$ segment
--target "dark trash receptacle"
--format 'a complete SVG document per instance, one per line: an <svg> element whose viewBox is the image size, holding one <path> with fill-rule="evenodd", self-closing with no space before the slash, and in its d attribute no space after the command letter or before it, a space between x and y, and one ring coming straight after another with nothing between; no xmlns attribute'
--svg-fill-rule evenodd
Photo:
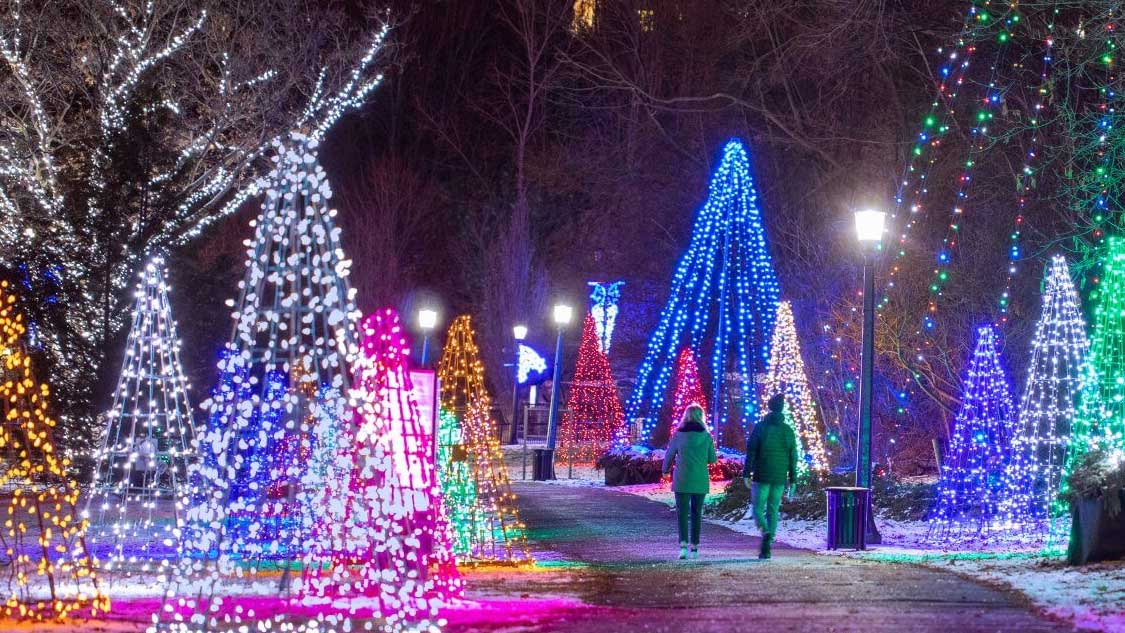
<svg viewBox="0 0 1125 633"><path fill-rule="evenodd" d="M540 449L533 449L532 460L532 476L533 480L538 481L552 480L556 479L553 466L553 449L542 448Z"/></svg>
<svg viewBox="0 0 1125 633"><path fill-rule="evenodd" d="M1072 506L1072 523L1067 555L1068 561L1071 565L1081 565L1092 562L1125 558L1125 510L1114 516L1110 516L1104 497L1079 499ZM1121 504L1125 507L1125 488L1115 491L1119 496ZM1108 491L1103 494L1114 494L1114 491Z"/></svg>
<svg viewBox="0 0 1125 633"><path fill-rule="evenodd" d="M855 487L830 487L826 489L827 499L827 520L828 526L827 545L828 549L853 549L862 550L866 549L866 530L868 519L867 515L869 506L868 499L870 489Z"/></svg>

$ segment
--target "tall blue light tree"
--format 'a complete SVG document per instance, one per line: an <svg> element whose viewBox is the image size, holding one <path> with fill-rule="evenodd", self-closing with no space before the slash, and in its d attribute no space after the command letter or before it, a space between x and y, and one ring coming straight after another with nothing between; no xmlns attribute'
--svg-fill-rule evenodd
<svg viewBox="0 0 1125 633"><path fill-rule="evenodd" d="M939 482L936 502L931 518L931 535L942 538L979 533L993 527L998 519L1004 491L1004 471L1009 459L1011 438L1014 432L1016 412L1008 380L1002 367L995 333L991 325L978 328L977 343L963 383L962 405L956 417Z"/></svg>
<svg viewBox="0 0 1125 633"><path fill-rule="evenodd" d="M667 301L654 332L650 337L647 352L638 370L635 386L626 406L627 419L643 418L643 440L651 444L667 393L672 372L680 349L687 344L700 359L709 358L712 423L720 444L733 442L731 430L740 427L742 435L757 416L753 374L764 371L769 357L769 345L779 297L779 285L768 251L746 146L736 138L725 145L721 162L711 178L707 200L696 217L690 245L678 264ZM741 387L727 378L731 372L741 377ZM736 404L737 419L731 419L731 403ZM749 393L735 394L736 388L749 389Z"/></svg>

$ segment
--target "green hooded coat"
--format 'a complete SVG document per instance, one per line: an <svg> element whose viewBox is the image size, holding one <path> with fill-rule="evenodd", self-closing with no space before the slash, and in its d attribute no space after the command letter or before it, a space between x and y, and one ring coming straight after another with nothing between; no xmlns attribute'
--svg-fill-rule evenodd
<svg viewBox="0 0 1125 633"><path fill-rule="evenodd" d="M798 453L796 437L792 429L784 420L780 404L775 411L771 405L771 410L753 430L747 444L747 454L744 467L743 477L751 478L754 482L783 485L796 482Z"/></svg>
<svg viewBox="0 0 1125 633"><path fill-rule="evenodd" d="M672 490L676 493L699 494L707 494L710 489L710 480L708 465L717 462L717 455L711 434L706 431L687 431L681 430L673 435L666 450L662 469L666 474L674 463Z"/></svg>

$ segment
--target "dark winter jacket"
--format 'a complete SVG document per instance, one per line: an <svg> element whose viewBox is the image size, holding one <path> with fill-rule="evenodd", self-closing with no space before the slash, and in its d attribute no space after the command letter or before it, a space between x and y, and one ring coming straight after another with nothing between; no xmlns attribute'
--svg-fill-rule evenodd
<svg viewBox="0 0 1125 633"><path fill-rule="evenodd" d="M663 472L667 473L674 463L672 490L677 493L706 494L710 491L710 480L708 465L717 462L717 455L711 434L698 424L689 424L673 435L666 450L663 465Z"/></svg>
<svg viewBox="0 0 1125 633"><path fill-rule="evenodd" d="M784 420L781 410L771 411L754 428L748 441L743 477L750 478L755 482L771 484L795 483L796 479L798 452L796 438L792 429Z"/></svg>

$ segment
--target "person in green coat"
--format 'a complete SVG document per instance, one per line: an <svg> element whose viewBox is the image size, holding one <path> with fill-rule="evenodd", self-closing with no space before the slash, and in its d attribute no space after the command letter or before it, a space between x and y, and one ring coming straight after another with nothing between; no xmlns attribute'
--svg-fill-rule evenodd
<svg viewBox="0 0 1125 633"><path fill-rule="evenodd" d="M672 489L675 496L678 519L681 560L687 558L689 543L692 559L697 558L704 500L710 489L710 480L708 465L718 461L713 438L704 423L704 411L700 405L691 403L685 411L679 428L670 439L663 462L663 473L667 475L674 465Z"/></svg>
<svg viewBox="0 0 1125 633"><path fill-rule="evenodd" d="M754 519L762 535L759 559L769 559L776 532L781 501L789 485L796 484L798 452L795 433L783 418L784 398L782 394L776 394L768 400L769 411L753 430L747 444L747 453L743 472L744 482L751 490Z"/></svg>

